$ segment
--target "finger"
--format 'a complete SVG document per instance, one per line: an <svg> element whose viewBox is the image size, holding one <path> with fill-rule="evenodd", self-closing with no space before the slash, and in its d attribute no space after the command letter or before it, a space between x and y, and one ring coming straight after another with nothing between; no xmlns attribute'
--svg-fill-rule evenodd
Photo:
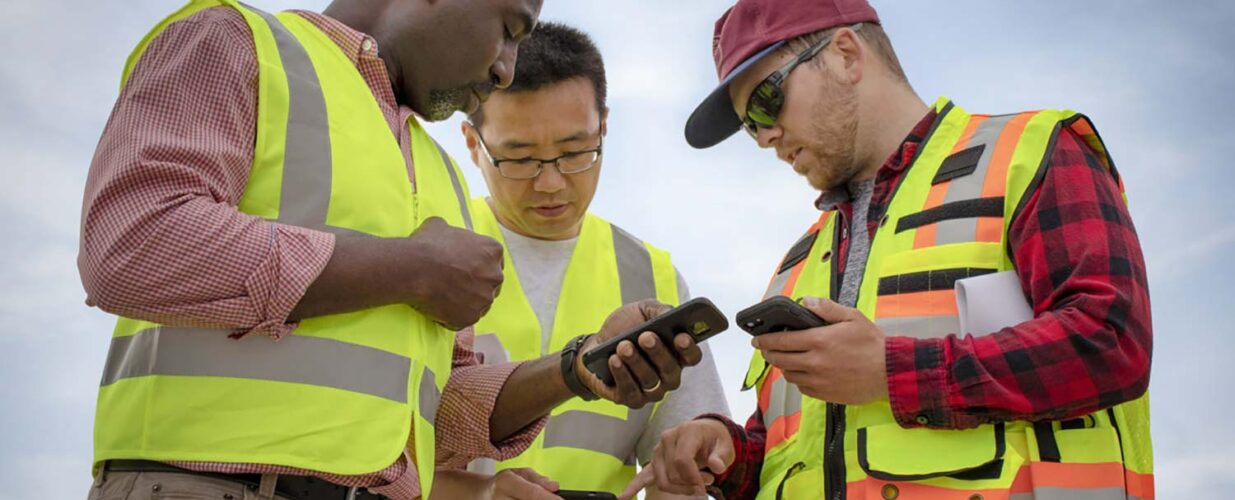
<svg viewBox="0 0 1235 500"><path fill-rule="evenodd" d="M622 361L620 360L619 356L615 354L609 358L610 370L615 382L615 391L620 400L617 402L626 406L637 409L642 407L645 403L643 392L638 383Z"/></svg>
<svg viewBox="0 0 1235 500"><path fill-rule="evenodd" d="M638 383L640 388L645 390L657 386L661 381L655 370L639 351L631 341L623 341L618 346L617 352L622 362L630 371Z"/></svg>
<svg viewBox="0 0 1235 500"><path fill-rule="evenodd" d="M647 466L643 467L636 475L618 495L618 500L629 500L634 498L637 493L641 491L651 484L655 483L655 473L651 463Z"/></svg>
<svg viewBox="0 0 1235 500"><path fill-rule="evenodd" d="M497 482L496 498L508 498L516 500L559 500L557 496L539 485L525 479L516 473L509 473L503 470Z"/></svg>
<svg viewBox="0 0 1235 500"><path fill-rule="evenodd" d="M638 308L645 321L659 316L670 310L671 307L654 299L646 299L638 302Z"/></svg>
<svg viewBox="0 0 1235 500"><path fill-rule="evenodd" d="M657 392L664 393L675 389L680 386L682 368L676 356L670 351L670 347L662 343L660 338L653 332L644 332L638 339L641 349L651 360L661 382L661 388Z"/></svg>
<svg viewBox="0 0 1235 500"><path fill-rule="evenodd" d="M678 357L681 359L683 366L696 366L702 359L702 350L699 346L689 334L681 333L675 336L674 341Z"/></svg>
<svg viewBox="0 0 1235 500"><path fill-rule="evenodd" d="M812 357L809 353L776 351L762 350L761 353L764 359L770 364L782 370L782 372L793 371L804 371L821 368L817 363L813 363Z"/></svg>
<svg viewBox="0 0 1235 500"><path fill-rule="evenodd" d="M852 320L861 315L861 313L855 309L843 306L831 300L812 296L802 297L801 304L815 314L820 318L829 323L838 323Z"/></svg>
<svg viewBox="0 0 1235 500"><path fill-rule="evenodd" d="M693 490L704 485L696 458L701 450L702 442L696 434L686 433L676 440L672 459L669 465L669 475L675 483L689 487Z"/></svg>
<svg viewBox="0 0 1235 500"><path fill-rule="evenodd" d="M826 326L821 328L802 331L784 331L759 335L751 340L752 347L762 350L793 352L801 352L810 350L815 347L817 340L811 333L834 327Z"/></svg>
<svg viewBox="0 0 1235 500"><path fill-rule="evenodd" d="M554 492L559 489L559 484L555 481L538 473L534 470L530 468L515 468L510 471L531 483L536 485L548 491Z"/></svg>

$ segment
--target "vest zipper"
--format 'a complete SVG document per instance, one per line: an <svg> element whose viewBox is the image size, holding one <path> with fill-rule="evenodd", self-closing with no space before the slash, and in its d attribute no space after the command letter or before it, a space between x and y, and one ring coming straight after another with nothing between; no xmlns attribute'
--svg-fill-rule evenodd
<svg viewBox="0 0 1235 500"><path fill-rule="evenodd" d="M827 402L825 416L826 427L824 443L823 458L825 485L824 486L825 498L831 500L844 500L846 495L845 486L844 438L845 420L845 405ZM845 228L848 224L843 211L837 210L837 220L834 227L831 269L830 298L835 302L839 297L842 276L838 273L839 252Z"/></svg>

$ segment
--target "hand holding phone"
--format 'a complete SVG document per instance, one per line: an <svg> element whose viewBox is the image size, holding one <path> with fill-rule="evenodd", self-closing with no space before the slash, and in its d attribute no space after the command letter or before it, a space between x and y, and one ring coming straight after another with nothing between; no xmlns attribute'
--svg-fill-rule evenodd
<svg viewBox="0 0 1235 500"><path fill-rule="evenodd" d="M782 331L794 331L820 327L829 324L808 309L795 301L783 296L775 296L740 311L735 318L739 327L753 336Z"/></svg>
<svg viewBox="0 0 1235 500"><path fill-rule="evenodd" d="M728 321L709 299L699 296L650 320L608 340L583 355L584 366L603 381L607 385L612 386L615 382L609 366L609 358L617 352L617 346L623 341L629 341L638 346L637 338L644 332L652 332L656 334L662 345L673 347L675 336L682 333L690 334L695 342L699 343L726 330L728 326Z"/></svg>
<svg viewBox="0 0 1235 500"><path fill-rule="evenodd" d="M616 496L609 492L603 491L562 490L558 490L555 494L565 500L617 500Z"/></svg>

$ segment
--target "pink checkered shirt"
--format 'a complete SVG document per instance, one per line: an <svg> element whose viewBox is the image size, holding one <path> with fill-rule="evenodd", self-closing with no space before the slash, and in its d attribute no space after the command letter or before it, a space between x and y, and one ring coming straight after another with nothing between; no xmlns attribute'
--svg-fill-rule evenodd
<svg viewBox="0 0 1235 500"><path fill-rule="evenodd" d="M251 32L241 15L231 8L215 6L172 24L151 42L117 100L92 162L85 190L79 268L89 304L116 314L168 324L233 329L240 335L259 333L279 338L295 328L288 315L324 267L333 251L334 237L329 233L275 223L239 212L236 207L245 188L254 154L258 70ZM545 423L544 418L495 446L489 437L489 420L499 392L517 364L480 366L471 346L471 330L460 333L454 352L452 376L443 392L436 433L439 467L461 468L474 457L513 458L528 447ZM322 14L295 11L327 34L354 61L409 160L408 107L398 105L374 39ZM344 476L263 464L178 462L173 465L204 472L312 475L340 485L362 487L396 500L419 497L419 480L408 452L385 469L371 474Z"/></svg>

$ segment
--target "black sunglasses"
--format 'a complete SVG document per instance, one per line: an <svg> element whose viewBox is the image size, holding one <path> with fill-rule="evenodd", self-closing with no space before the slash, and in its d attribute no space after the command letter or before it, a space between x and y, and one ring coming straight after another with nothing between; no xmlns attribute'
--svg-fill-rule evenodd
<svg viewBox="0 0 1235 500"><path fill-rule="evenodd" d="M764 79L752 92L747 102L745 115L742 120L743 127L752 138L756 138L760 128L770 128L774 126L784 103L784 96L781 85L786 77L800 64L811 59L824 49L832 40L832 36L827 36L806 49L776 71ZM851 26L852 30L857 31L861 29L862 22Z"/></svg>

